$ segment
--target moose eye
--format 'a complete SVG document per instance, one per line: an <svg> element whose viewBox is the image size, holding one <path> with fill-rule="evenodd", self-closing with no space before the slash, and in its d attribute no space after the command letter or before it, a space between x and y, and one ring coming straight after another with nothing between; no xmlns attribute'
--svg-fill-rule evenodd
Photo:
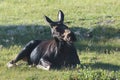
<svg viewBox="0 0 120 80"><path fill-rule="evenodd" d="M56 31L61 33L61 35L64 31L64 29L60 27L58 27L57 26Z"/></svg>

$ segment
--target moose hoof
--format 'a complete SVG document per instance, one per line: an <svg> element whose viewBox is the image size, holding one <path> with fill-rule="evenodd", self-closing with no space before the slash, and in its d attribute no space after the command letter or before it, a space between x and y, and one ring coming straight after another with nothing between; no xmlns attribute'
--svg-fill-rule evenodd
<svg viewBox="0 0 120 80"><path fill-rule="evenodd" d="M41 65L39 65L35 66L39 69L48 70L50 69L50 66L47 66L45 67Z"/></svg>
<svg viewBox="0 0 120 80"><path fill-rule="evenodd" d="M16 66L16 64L13 64L9 62L8 64L7 62L7 67L10 68Z"/></svg>

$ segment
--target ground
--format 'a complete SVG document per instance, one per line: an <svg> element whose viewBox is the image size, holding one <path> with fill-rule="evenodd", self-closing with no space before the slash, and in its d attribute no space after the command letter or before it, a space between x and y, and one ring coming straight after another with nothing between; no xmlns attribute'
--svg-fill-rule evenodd
<svg viewBox="0 0 120 80"><path fill-rule="evenodd" d="M118 0L83 0L63 0L57 0L59 1L51 0L53 1L47 0L13 0L0 0L0 80L55 80L119 80L120 78L120 61L119 63L120 57L120 11L120 1ZM41 40L49 39L51 38L50 31L50 29L48 25L45 21L44 16L45 15L49 17L54 20L56 20L57 16L58 10L62 10L64 12L65 16L65 24L69 26L71 30L75 32L77 38L77 42L75 42L75 45L82 65L78 65L75 69L62 68L61 70L54 70L46 71L38 69L34 67L31 68L22 61L18 63L22 64L20 66L9 69L6 66L7 62L8 62L15 57L18 53L28 41L36 39L43 39Z"/></svg>

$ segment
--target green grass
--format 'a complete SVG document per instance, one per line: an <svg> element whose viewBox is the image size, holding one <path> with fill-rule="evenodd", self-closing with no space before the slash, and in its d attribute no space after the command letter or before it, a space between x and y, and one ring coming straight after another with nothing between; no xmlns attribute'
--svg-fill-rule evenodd
<svg viewBox="0 0 120 80"><path fill-rule="evenodd" d="M0 0L0 80L119 80L120 78L120 61L119 63L120 57L120 11L120 1L118 0L64 0L12 0ZM81 34L76 34L78 41L74 44L76 45L80 60L81 60L81 65L79 65L74 69L63 68L60 70L55 70L45 71L34 68L36 67L29 68L24 62L18 62L22 64L23 65L9 69L6 66L7 62L8 62L15 57L25 44L29 41L35 39L42 39L42 40L51 38L50 34L50 30L47 23L46 23L44 19L44 15L48 15L51 19L56 20L58 11L60 9L64 12L65 16L65 24L67 24L74 32L78 32ZM88 33L91 32L92 36L93 37L86 37L87 33Z"/></svg>
<svg viewBox="0 0 120 80"><path fill-rule="evenodd" d="M119 61L120 57L119 58L120 54L116 53L112 54L102 54L90 53L82 52L80 56L81 61L81 65L77 65L79 66L72 70L65 68L64 68L60 70L55 70L45 71L38 69L34 67L30 68L22 61L18 64L23 64L19 66L9 69L6 67L6 63L11 59L14 58L17 53L22 48L17 46L16 46L12 46L8 49L1 49L1 55L5 55L0 57L1 61L0 62L1 63L0 67L0 79L9 80L27 80L42 80L40 79L49 80L81 80L90 80L95 79L99 80L104 79L104 80L115 79L119 79L120 77L120 71L119 73L120 65ZM11 50L13 51L8 51Z"/></svg>

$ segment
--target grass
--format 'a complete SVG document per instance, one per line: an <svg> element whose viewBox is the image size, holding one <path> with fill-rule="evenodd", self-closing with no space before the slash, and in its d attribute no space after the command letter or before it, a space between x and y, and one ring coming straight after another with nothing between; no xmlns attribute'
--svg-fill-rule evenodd
<svg viewBox="0 0 120 80"><path fill-rule="evenodd" d="M28 0L30 1L24 0L0 0L0 56L0 80L54 80L119 80L120 78L120 62L119 64L120 56L120 22L120 1L118 0L83 0L63 0L56 0L58 1L52 0L53 1L47 0ZM80 60L81 60L81 65L79 65L74 69L62 68L64 69L58 70L53 70L47 71L39 70L34 67L33 68L29 68L25 63L21 61L21 66L10 69L6 68L6 63L15 57L25 44L29 41L35 39L50 39L51 37L49 28L44 19L44 15L48 16L54 20L56 20L57 12L57 11L61 9L65 14L65 24L67 24L76 34L78 41L74 44L76 45ZM89 34L92 36L87 36Z"/></svg>

